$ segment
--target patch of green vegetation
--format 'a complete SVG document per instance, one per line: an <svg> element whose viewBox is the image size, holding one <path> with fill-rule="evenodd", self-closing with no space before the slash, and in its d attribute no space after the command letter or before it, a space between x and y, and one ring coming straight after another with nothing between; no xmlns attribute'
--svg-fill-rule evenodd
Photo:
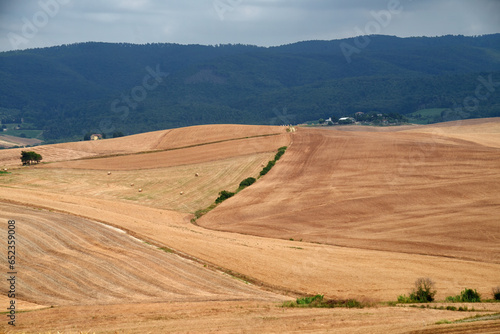
<svg viewBox="0 0 500 334"><path fill-rule="evenodd" d="M281 157L285 152L287 148L286 146L278 148L278 151L275 156L274 160L269 161L266 167L265 166L261 172L260 171L260 176L263 176L267 174L272 168L275 164Z"/></svg>
<svg viewBox="0 0 500 334"><path fill-rule="evenodd" d="M231 192L224 190L220 192L219 191L219 196L215 201L216 204L220 204L221 203L227 199L234 196L236 194L233 192Z"/></svg>
<svg viewBox="0 0 500 334"><path fill-rule="evenodd" d="M440 324L448 324L465 323L470 322L485 321L496 320L500 319L500 313L493 313L495 314L483 315L477 314L477 315L470 317L453 321L446 320L442 320L435 323L435 324L439 325Z"/></svg>
<svg viewBox="0 0 500 334"><path fill-rule="evenodd" d="M42 139L42 135L43 131L41 130L27 130L23 129L17 130L13 129L9 129L7 130L0 133L0 134L12 136L21 138L38 139Z"/></svg>
<svg viewBox="0 0 500 334"><path fill-rule="evenodd" d="M175 252L171 249L166 247L159 247L158 249L163 251L167 253L173 253Z"/></svg>
<svg viewBox="0 0 500 334"><path fill-rule="evenodd" d="M462 301L460 299L460 295L456 295L458 296L447 296L445 299L446 302L451 302L453 303Z"/></svg>
<svg viewBox="0 0 500 334"><path fill-rule="evenodd" d="M457 109L456 110L448 108L435 108L433 109L424 109L405 115L411 123L420 124L427 124L441 122L451 121L465 119L469 118L471 115L461 110Z"/></svg>
<svg viewBox="0 0 500 334"><path fill-rule="evenodd" d="M448 302L468 302L470 303L481 302L481 296L476 290L468 289L467 288L462 291L460 295L454 296L449 296L444 299Z"/></svg>
<svg viewBox="0 0 500 334"><path fill-rule="evenodd" d="M298 298L294 301L288 301L283 303L281 307L290 307L292 308L297 307L320 308L334 308L338 307L349 308L362 308L366 306L364 304L354 299L342 300L331 300L325 299L323 295L317 295L308 297Z"/></svg>
<svg viewBox="0 0 500 334"><path fill-rule="evenodd" d="M445 108L435 108L431 109L424 109L411 113L404 115L408 118L409 122L416 124L426 124L433 123L436 119L440 117L442 112L443 112L447 109Z"/></svg>
<svg viewBox="0 0 500 334"><path fill-rule="evenodd" d="M492 290L494 298L494 300L500 300L500 286L493 288Z"/></svg>
<svg viewBox="0 0 500 334"><path fill-rule="evenodd" d="M461 298L462 302L481 302L481 297L479 293L474 289L475 290L469 289L464 289L461 293Z"/></svg>
<svg viewBox="0 0 500 334"><path fill-rule="evenodd" d="M407 307L416 308L426 309L443 310L453 311L464 312L475 312L477 311L473 308L472 308L469 310L467 306L459 307L458 309L454 306L435 306L431 307L430 305L423 305L419 306L415 305L411 305Z"/></svg>
<svg viewBox="0 0 500 334"><path fill-rule="evenodd" d="M200 217L214 209L217 205L218 204L214 203L208 207L204 209L197 210L195 213L195 219L201 218Z"/></svg>
<svg viewBox="0 0 500 334"><path fill-rule="evenodd" d="M256 182L256 179L252 177L250 177L240 182L237 192L238 192L251 185Z"/></svg>
<svg viewBox="0 0 500 334"><path fill-rule="evenodd" d="M474 322L479 321L483 321L496 320L500 319L500 313L494 313L496 314L483 315L477 314L474 316L454 321L456 323Z"/></svg>
<svg viewBox="0 0 500 334"><path fill-rule="evenodd" d="M267 165L266 164L266 168L265 166L260 173L260 176L264 176L265 175L270 171L275 164L276 161L274 160L270 160L272 161L269 161Z"/></svg>
<svg viewBox="0 0 500 334"><path fill-rule="evenodd" d="M22 150L20 159L21 159L23 165L30 165L34 163L36 164L40 162L43 159L41 155L33 151L23 151Z"/></svg>
<svg viewBox="0 0 500 334"><path fill-rule="evenodd" d="M287 148L288 147L284 146L278 149L278 151L275 156L274 160L277 161L278 161L285 152Z"/></svg>
<svg viewBox="0 0 500 334"><path fill-rule="evenodd" d="M207 208L198 210L194 213L195 217L191 219L191 223L196 224L196 220L203 216L205 214L209 212L213 209L219 204L229 198L234 196L240 191L256 182L256 178L250 177L240 182L238 189L234 192L224 190L218 193L219 195L213 204ZM286 146L279 148L274 160L270 161L267 167L264 168L263 171L266 170L264 174L268 172L279 158L283 155L287 147ZM261 177L263 172L261 170Z"/></svg>
<svg viewBox="0 0 500 334"><path fill-rule="evenodd" d="M402 295L398 296L398 303L423 303L432 302L437 291L433 289L435 284L431 279L427 278L420 278L415 281L415 286L414 290L410 293L408 297L406 295Z"/></svg>

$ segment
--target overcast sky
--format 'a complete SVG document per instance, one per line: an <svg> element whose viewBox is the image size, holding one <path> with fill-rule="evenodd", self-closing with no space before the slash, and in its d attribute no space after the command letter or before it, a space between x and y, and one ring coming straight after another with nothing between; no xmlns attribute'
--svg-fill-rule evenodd
<svg viewBox="0 0 500 334"><path fill-rule="evenodd" d="M203 44L208 45L232 43L252 44L262 46L273 46L308 40L331 40L373 33L403 37L414 36L438 36L450 34L475 35L500 33L500 0L38 0L0 0L0 51L41 47L92 41L110 42Z"/></svg>

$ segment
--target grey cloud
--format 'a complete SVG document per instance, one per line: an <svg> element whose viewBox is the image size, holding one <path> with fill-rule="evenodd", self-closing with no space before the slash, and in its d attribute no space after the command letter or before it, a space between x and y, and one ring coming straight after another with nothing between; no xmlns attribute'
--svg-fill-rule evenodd
<svg viewBox="0 0 500 334"><path fill-rule="evenodd" d="M262 45L277 45L312 39L334 39L354 36L374 19L371 13L386 10L391 0L187 0L183 1L151 0L66 0L67 4L61 6L61 10L26 43L18 46L22 48L37 47L88 41L128 42L135 43L170 42L185 44L193 43L202 44L239 43ZM381 29L380 33L406 37L410 36L454 34L482 34L500 32L498 16L500 9L500 1L488 0L469 1L465 0L399 0L404 12L392 17L390 23ZM10 50L14 47L7 37L8 33L14 33L22 36L23 18L30 20L40 9L39 1L11 1L0 4L0 51ZM216 4L225 6L222 18ZM63 0L39 0L45 2Z"/></svg>

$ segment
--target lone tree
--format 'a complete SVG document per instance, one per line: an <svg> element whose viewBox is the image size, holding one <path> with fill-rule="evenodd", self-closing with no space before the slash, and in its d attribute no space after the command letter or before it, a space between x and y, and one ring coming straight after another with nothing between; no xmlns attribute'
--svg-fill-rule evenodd
<svg viewBox="0 0 500 334"><path fill-rule="evenodd" d="M21 154L21 160L23 165L30 165L34 163L38 163L42 160L42 156L39 154L32 151L22 151Z"/></svg>

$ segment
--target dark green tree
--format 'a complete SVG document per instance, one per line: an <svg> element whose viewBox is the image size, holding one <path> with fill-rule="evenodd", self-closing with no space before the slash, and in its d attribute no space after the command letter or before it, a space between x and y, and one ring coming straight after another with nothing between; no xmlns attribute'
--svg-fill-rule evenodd
<svg viewBox="0 0 500 334"><path fill-rule="evenodd" d="M256 179L252 177L250 177L242 181L239 185L239 189L242 189L251 185L256 182Z"/></svg>
<svg viewBox="0 0 500 334"><path fill-rule="evenodd" d="M34 163L38 163L42 160L42 156L39 154L35 152L31 151L22 151L21 154L21 161L23 165L30 165Z"/></svg>
<svg viewBox="0 0 500 334"><path fill-rule="evenodd" d="M224 190L219 193L219 197L216 199L215 203L219 204L220 203L221 203L227 199L235 195L235 193Z"/></svg>

